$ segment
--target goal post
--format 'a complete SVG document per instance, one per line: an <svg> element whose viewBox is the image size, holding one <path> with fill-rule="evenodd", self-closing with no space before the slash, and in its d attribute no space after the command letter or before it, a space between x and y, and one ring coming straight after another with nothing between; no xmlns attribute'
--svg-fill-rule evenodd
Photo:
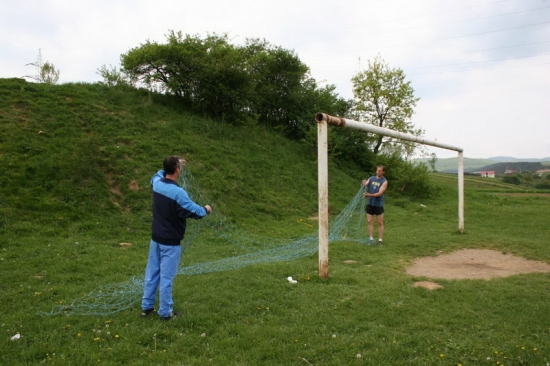
<svg viewBox="0 0 550 366"><path fill-rule="evenodd" d="M458 153L458 228L460 233L464 233L464 175L463 152L462 148L389 129L376 126L366 123L329 115L324 113L317 113L315 116L318 126L318 194L319 210L318 214L319 222L319 276L322 278L328 278L328 239L329 235L328 212L328 125L345 128L352 128L376 134L436 147L459 152Z"/></svg>

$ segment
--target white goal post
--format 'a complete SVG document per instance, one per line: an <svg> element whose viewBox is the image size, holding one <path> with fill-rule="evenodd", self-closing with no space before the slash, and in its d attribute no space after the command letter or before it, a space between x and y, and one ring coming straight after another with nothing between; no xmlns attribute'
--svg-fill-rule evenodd
<svg viewBox="0 0 550 366"><path fill-rule="evenodd" d="M340 127L357 129L372 133L441 148L458 152L458 228L460 233L464 233L464 176L463 149L458 147L434 141L429 140L416 136L381 127L376 126L366 123L333 116L323 113L317 113L315 117L318 125L318 195L319 209L318 213L319 225L319 276L322 278L328 278L328 239L329 235L328 214L328 130L327 126L330 125Z"/></svg>

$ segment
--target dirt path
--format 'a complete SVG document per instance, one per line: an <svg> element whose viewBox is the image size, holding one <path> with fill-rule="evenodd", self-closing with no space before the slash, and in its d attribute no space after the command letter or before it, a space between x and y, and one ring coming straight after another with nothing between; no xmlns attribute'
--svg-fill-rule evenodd
<svg viewBox="0 0 550 366"><path fill-rule="evenodd" d="M465 249L435 257L425 257L416 259L412 265L405 270L409 275L427 277L433 279L490 279L496 277L507 277L512 275L539 272L550 272L550 264L540 261L529 260L509 254L504 254L498 251L483 249ZM438 283L427 281L418 282L414 285L433 289L441 287Z"/></svg>

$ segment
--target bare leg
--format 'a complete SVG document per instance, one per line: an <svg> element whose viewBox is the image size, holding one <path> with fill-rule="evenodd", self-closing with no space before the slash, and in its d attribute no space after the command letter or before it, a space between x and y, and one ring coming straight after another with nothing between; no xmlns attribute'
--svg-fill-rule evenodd
<svg viewBox="0 0 550 366"><path fill-rule="evenodd" d="M372 239L374 230L373 219L373 215L367 214L368 229L369 235Z"/></svg>
<svg viewBox="0 0 550 366"><path fill-rule="evenodd" d="M383 239L384 231L384 214L382 214L377 216L378 229L379 239Z"/></svg>

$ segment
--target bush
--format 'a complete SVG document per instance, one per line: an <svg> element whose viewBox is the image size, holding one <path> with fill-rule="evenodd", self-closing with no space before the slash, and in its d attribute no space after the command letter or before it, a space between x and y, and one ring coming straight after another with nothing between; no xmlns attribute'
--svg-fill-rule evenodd
<svg viewBox="0 0 550 366"><path fill-rule="evenodd" d="M503 176L502 179L503 182L506 183L517 185L521 184L521 180L519 176L518 175L514 175L512 176Z"/></svg>
<svg viewBox="0 0 550 366"><path fill-rule="evenodd" d="M388 190L395 194L411 197L420 198L436 197L439 193L439 189L431 179L429 169L425 164L415 164L409 161L405 160L397 154L391 155L381 155L377 156L375 166L384 165L386 168L386 177L389 181Z"/></svg>

